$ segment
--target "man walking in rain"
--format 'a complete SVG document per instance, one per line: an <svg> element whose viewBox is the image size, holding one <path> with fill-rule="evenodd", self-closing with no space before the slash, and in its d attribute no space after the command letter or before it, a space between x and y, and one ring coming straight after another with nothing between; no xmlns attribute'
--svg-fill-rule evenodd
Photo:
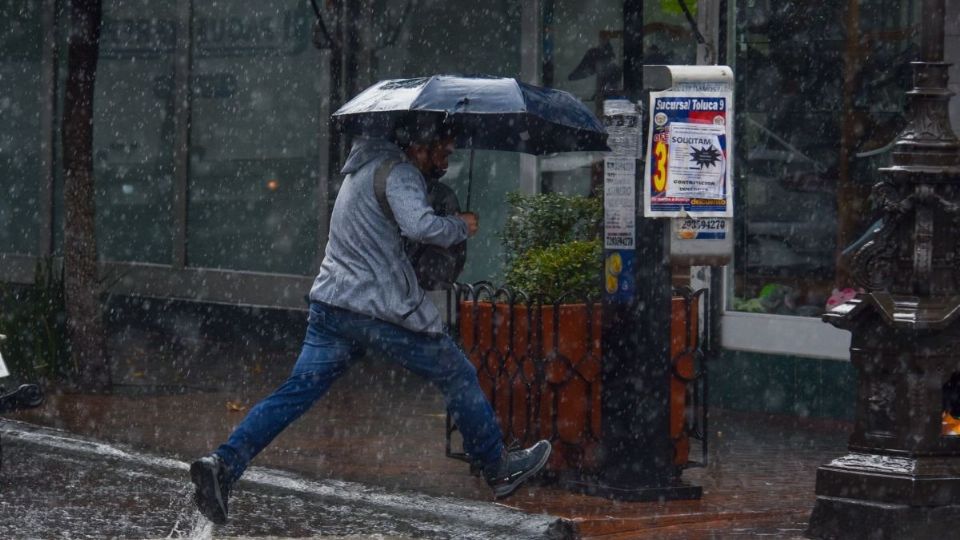
<svg viewBox="0 0 960 540"><path fill-rule="evenodd" d="M444 394L447 410L462 434L466 451L482 469L484 478L498 499L509 495L545 465L552 449L548 441L541 441L527 449L507 452L491 407L478 384L475 369L450 337L443 333L440 313L418 284L414 270L403 249L403 237L416 242L447 247L462 242L478 231L478 219L472 212L439 217L427 203L425 176L437 178L446 171L454 140L432 128L411 138L396 136L397 142L373 138L357 138L341 172L347 175L334 206L324 260L310 292L308 326L303 348L288 380L253 408L222 446L191 464L191 478L196 487L195 500L202 514L215 523L226 523L230 489L251 462L283 429L309 409L351 364L368 352L390 358L436 385ZM386 178L385 196L390 209L382 209L375 191L376 177Z"/></svg>

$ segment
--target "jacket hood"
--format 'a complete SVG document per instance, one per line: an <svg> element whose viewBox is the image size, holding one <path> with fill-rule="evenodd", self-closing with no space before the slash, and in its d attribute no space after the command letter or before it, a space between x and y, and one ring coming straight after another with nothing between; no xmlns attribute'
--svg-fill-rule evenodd
<svg viewBox="0 0 960 540"><path fill-rule="evenodd" d="M350 152L341 171L342 174L349 174L355 172L374 159L386 156L390 156L405 160L405 155L401 149L394 143L388 140L379 138L360 137L356 137Z"/></svg>

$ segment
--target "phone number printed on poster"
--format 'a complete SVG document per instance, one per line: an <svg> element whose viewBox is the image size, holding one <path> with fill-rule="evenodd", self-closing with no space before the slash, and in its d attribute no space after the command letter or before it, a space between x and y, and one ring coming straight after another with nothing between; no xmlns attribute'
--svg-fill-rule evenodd
<svg viewBox="0 0 960 540"><path fill-rule="evenodd" d="M666 91L651 93L651 114L648 151L644 176L644 212L647 217L681 217L694 215L704 217L732 217L732 198L730 150L732 146L731 127L728 116L730 109L732 94L728 92L686 92Z"/></svg>

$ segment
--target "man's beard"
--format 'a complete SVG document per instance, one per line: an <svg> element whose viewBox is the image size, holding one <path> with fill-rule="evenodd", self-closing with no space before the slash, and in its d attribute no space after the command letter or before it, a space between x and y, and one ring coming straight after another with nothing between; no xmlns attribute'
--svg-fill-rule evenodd
<svg viewBox="0 0 960 540"><path fill-rule="evenodd" d="M441 167L431 166L430 170L426 172L424 176L429 181L438 181L447 173L447 169L439 168Z"/></svg>

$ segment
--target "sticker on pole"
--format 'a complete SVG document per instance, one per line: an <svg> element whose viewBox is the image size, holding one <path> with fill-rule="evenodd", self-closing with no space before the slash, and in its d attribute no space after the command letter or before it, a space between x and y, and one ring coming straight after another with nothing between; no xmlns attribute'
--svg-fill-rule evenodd
<svg viewBox="0 0 960 540"><path fill-rule="evenodd" d="M727 238L727 220L723 218L701 218L699 219L689 218L683 219L676 219L672 221L672 225L673 237L677 240L683 241L698 240L723 240Z"/></svg>
<svg viewBox="0 0 960 540"><path fill-rule="evenodd" d="M604 161L604 245L605 249L636 249L636 159L631 157L607 157Z"/></svg>
<svg viewBox="0 0 960 540"><path fill-rule="evenodd" d="M663 91L651 93L651 121L644 179L644 215L648 217L732 217L733 208L732 185L732 92Z"/></svg>

